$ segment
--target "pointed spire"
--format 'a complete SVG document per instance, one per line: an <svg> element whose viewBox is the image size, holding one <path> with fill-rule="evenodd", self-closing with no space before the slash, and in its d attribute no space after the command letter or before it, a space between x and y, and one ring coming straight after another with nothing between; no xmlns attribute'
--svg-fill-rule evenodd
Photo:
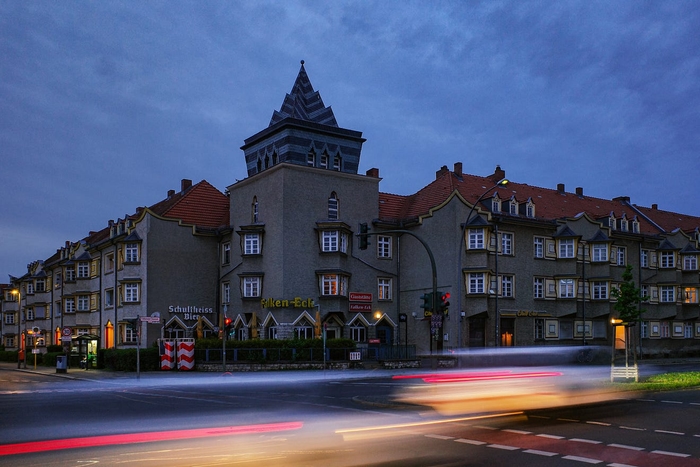
<svg viewBox="0 0 700 467"><path fill-rule="evenodd" d="M287 94L279 111L274 111L269 127L286 118L293 118L331 126L338 127L337 123L331 108L325 106L319 93L315 91L309 79L304 66L304 60L301 60L301 65L300 70L289 94Z"/></svg>

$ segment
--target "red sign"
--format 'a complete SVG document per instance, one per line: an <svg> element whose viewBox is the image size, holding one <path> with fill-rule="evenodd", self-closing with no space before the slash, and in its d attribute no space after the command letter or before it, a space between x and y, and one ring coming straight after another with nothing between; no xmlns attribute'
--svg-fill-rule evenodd
<svg viewBox="0 0 700 467"><path fill-rule="evenodd" d="M361 303L350 303L349 306L349 311L362 312L371 312L372 310L372 305L368 303L367 304Z"/></svg>
<svg viewBox="0 0 700 467"><path fill-rule="evenodd" d="M349 296L349 300L351 301L360 302L371 302L373 298L372 293L354 292L350 292Z"/></svg>
<svg viewBox="0 0 700 467"><path fill-rule="evenodd" d="M369 345L370 344L380 344L381 342L381 340L377 338L372 338L368 340Z"/></svg>

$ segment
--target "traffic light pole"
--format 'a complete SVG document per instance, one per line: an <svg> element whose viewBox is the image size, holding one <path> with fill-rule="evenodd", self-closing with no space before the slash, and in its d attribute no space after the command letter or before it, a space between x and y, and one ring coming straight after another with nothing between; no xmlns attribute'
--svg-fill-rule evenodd
<svg viewBox="0 0 700 467"><path fill-rule="evenodd" d="M361 229L362 234L358 234L361 244L367 245L366 237L380 234L394 234L396 233L407 234L417 239L424 247L429 256L432 272L432 297L433 313L437 312L439 308L439 303L437 287L437 274L434 256L428 244L421 238L414 233L406 230L393 230L376 233L371 233L367 232L366 223L365 227ZM429 346L430 352L432 355L432 338L431 329L429 326ZM437 342L442 343L441 335L442 333L442 316L438 333L440 338ZM437 350L442 350L442 345L441 347Z"/></svg>

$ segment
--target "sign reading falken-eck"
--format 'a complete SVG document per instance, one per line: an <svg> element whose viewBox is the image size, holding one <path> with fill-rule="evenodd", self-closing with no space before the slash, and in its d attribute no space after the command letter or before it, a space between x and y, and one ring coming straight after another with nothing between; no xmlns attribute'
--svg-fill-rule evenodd
<svg viewBox="0 0 700 467"><path fill-rule="evenodd" d="M290 307L297 308L311 308L315 307L313 298L302 299L301 297L296 297L293 299L279 299L269 298L261 300L261 304L262 308L286 308Z"/></svg>

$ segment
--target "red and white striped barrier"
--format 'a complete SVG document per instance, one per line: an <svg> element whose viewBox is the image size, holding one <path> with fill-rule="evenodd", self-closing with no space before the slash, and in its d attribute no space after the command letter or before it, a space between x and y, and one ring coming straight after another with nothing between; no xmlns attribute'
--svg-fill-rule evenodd
<svg viewBox="0 0 700 467"><path fill-rule="evenodd" d="M179 370L183 370L185 371L194 369L194 346L195 344L194 339L178 339L177 354L177 366Z"/></svg>
<svg viewBox="0 0 700 467"><path fill-rule="evenodd" d="M160 370L173 370L175 363L175 344L173 341L161 340Z"/></svg>

